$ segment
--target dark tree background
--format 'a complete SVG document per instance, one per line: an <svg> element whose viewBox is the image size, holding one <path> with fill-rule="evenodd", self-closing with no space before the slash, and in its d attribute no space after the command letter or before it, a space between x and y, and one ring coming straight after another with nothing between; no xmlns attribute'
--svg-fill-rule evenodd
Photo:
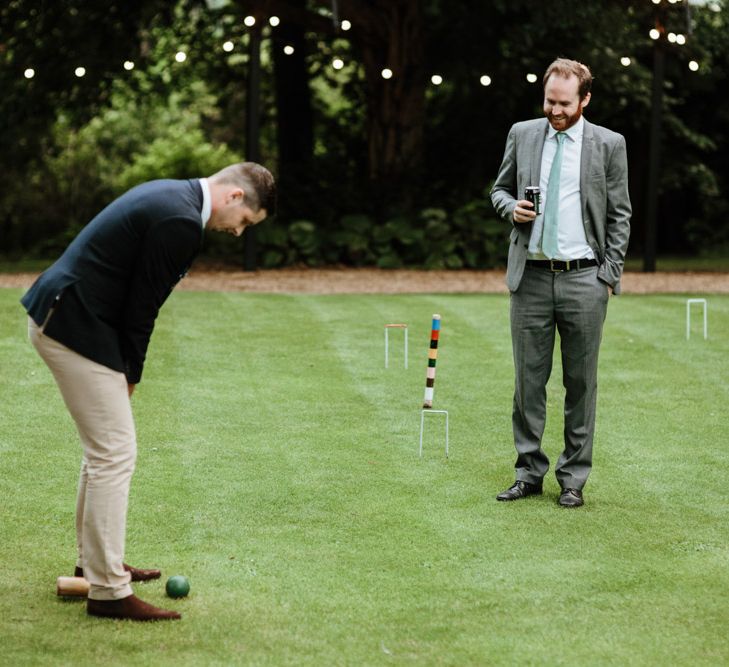
<svg viewBox="0 0 729 667"><path fill-rule="evenodd" d="M628 141L631 195L634 206L631 254L642 253L646 214L653 56L657 47L666 53L658 208L658 252L665 254L709 254L729 251L729 193L728 128L729 27L724 2L655 4L646 0L544 3L519 0L209 0L49 1L9 0L0 7L0 119L0 163L4 172L0 194L0 252L6 256L55 254L85 221L111 197L140 180L162 176L194 176L208 173L227 160L245 158L251 74L251 31L243 19L253 15L261 32L260 141L261 159L276 172L281 188L280 215L260 229L259 259L266 267L296 262L444 266L489 266L504 262L505 230L490 207L487 191L499 165L508 128L513 122L541 115L541 73L556 56L572 57L591 65L595 78L588 119L623 133ZM240 246L210 243L209 253L237 257ZM660 14L661 38L656 42L647 35ZM686 45L667 42L668 32L687 34ZM77 65L87 68L84 78L73 75ZM175 52L184 51L188 59L176 63ZM136 65L130 72L121 67L127 59ZM697 73L687 67L692 59L700 64ZM30 66L36 73L30 80L22 74ZM342 59L342 69L332 68L334 57Z"/></svg>

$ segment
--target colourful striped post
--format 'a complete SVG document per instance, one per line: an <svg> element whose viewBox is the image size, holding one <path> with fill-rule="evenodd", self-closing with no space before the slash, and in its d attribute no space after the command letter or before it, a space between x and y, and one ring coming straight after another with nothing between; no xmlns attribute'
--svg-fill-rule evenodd
<svg viewBox="0 0 729 667"><path fill-rule="evenodd" d="M421 411L420 430L419 454L422 458L423 446L424 420L425 415L445 415L445 457L449 458L449 416L447 410L432 410L436 366L439 336L441 327L441 316L435 313L432 318L432 323L430 344L428 358L428 364L426 378L426 384L423 408Z"/></svg>
<svg viewBox="0 0 729 667"><path fill-rule="evenodd" d="M426 384L423 407L425 409L432 409L435 377L439 335L441 326L441 316L435 313L432 318L432 325L426 379Z"/></svg>

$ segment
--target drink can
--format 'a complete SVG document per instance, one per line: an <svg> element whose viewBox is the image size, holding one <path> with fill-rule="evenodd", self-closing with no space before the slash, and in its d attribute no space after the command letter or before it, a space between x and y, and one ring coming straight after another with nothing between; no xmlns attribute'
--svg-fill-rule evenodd
<svg viewBox="0 0 729 667"><path fill-rule="evenodd" d="M540 188L537 186L527 186L525 189L525 199L533 203L534 211L538 216L541 212L541 197Z"/></svg>

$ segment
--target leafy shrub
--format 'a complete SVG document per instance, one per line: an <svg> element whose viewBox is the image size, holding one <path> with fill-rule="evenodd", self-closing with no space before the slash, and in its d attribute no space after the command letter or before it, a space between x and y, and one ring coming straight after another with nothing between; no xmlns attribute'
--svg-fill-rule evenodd
<svg viewBox="0 0 729 667"><path fill-rule="evenodd" d="M215 145L207 142L202 132L198 127L187 131L171 132L166 136L158 137L141 152L135 155L132 162L121 171L115 180L115 190L122 192L142 182L159 178L186 178L210 175L224 166L240 160L240 156L236 155L225 144Z"/></svg>
<svg viewBox="0 0 729 667"><path fill-rule="evenodd" d="M418 266L430 269L490 268L505 266L508 249L508 226L495 217L490 201L485 192L483 198L468 202L451 214L441 208L426 208L413 217L399 216L379 224L365 214L344 215L332 230L309 220L297 220L287 225L277 221L267 222L257 229L260 261L263 269L295 264L318 265L339 263L352 266L377 266L388 270L407 266Z"/></svg>
<svg viewBox="0 0 729 667"><path fill-rule="evenodd" d="M57 255L89 220L116 196L140 182L162 177L183 178L207 175L242 158L224 144L209 142L202 130L203 122L216 114L217 101L200 82L164 97L152 94L141 96L130 84L117 82L109 101L109 106L81 127L75 128L64 114L59 115L45 144L42 158L29 166L23 174L14 175L14 181L27 183L31 187L9 190L0 197L0 210L6 222L4 243L9 247L20 247L42 257Z"/></svg>

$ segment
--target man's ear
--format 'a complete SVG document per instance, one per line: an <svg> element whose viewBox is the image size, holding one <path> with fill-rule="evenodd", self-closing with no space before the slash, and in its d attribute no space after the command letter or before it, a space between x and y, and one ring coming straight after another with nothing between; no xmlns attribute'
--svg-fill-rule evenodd
<svg viewBox="0 0 729 667"><path fill-rule="evenodd" d="M591 94L589 91L581 101L581 108L583 108L583 109L588 105L591 98Z"/></svg>
<svg viewBox="0 0 729 667"><path fill-rule="evenodd" d="M228 192L226 196L226 204L232 203L235 204L240 204L244 201L245 197L245 193L243 189L239 187L232 187Z"/></svg>

